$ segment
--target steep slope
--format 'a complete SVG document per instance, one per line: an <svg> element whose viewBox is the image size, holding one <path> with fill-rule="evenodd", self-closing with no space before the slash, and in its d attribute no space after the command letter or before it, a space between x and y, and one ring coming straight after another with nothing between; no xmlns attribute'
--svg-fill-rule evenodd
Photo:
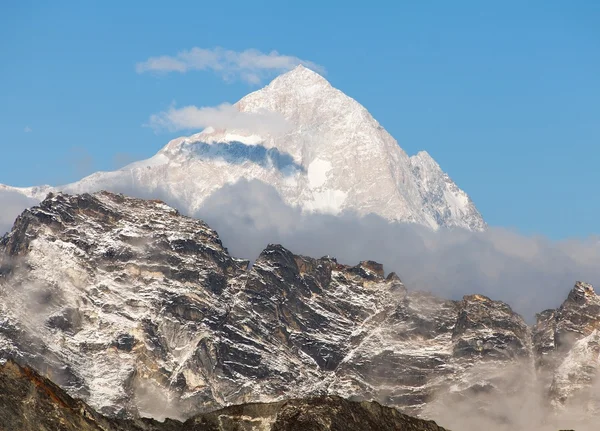
<svg viewBox="0 0 600 431"><path fill-rule="evenodd" d="M127 421L104 417L82 402L71 397L51 381L41 376L34 369L23 367L12 361L0 361L0 429L14 431L165 431L184 430L180 423L170 420L163 423L159 423L150 419Z"/></svg>
<svg viewBox="0 0 600 431"><path fill-rule="evenodd" d="M431 215L439 226L452 227L463 227L467 226L475 230L483 229L481 217L468 195L456 185L427 152L422 151L410 158L412 169L417 181L423 204L424 212Z"/></svg>
<svg viewBox="0 0 600 431"><path fill-rule="evenodd" d="M600 383L597 378L600 367L600 298L589 284L578 281L563 304L557 310L547 310L537 315L537 322L534 328L534 340L536 365L540 373L545 390L549 393L552 403L559 409L573 409L574 405L583 414L600 413Z"/></svg>
<svg viewBox="0 0 600 431"><path fill-rule="evenodd" d="M161 422L145 419L121 420L101 416L83 402L75 400L47 379L39 375L33 370L10 361L0 364L0 429L15 431L173 431L312 431L328 430L361 431L368 429L418 431L445 431L433 422L421 420L404 415L393 409L384 407L376 403L355 403L336 397L326 397L292 400L270 404L252 404L235 406L192 418L183 423L172 420Z"/></svg>
<svg viewBox="0 0 600 431"><path fill-rule="evenodd" d="M10 277L10 284L1 283L3 315L15 318L0 321L0 334L18 334L9 338L0 337L0 346L12 356L23 357L38 368L44 370L76 397L84 397L91 405L105 413L118 414L113 408L135 410L143 405L130 405L130 401L153 389L151 382L173 388L174 394L185 379L185 363L212 328L218 327L227 316L230 298L221 298L246 270L248 262L231 258L221 244L217 234L200 221L178 216L176 211L157 201L134 200L101 192L96 197L51 195L40 206L24 213L18 220L14 231L2 240L2 249L11 257L0 273ZM208 398L207 408L214 407L214 400L204 380L210 378L201 371L193 375L195 402L202 404Z"/></svg>
<svg viewBox="0 0 600 431"><path fill-rule="evenodd" d="M73 184L55 188L45 186L23 189L4 188L41 200L53 189L73 193L94 192L103 189L144 197L160 198L176 205L188 214L194 214L207 198L225 185L244 179L261 181L274 187L287 204L300 207L304 210L336 214L342 211L352 211L362 215L373 213L390 220L418 223L436 229L440 227L461 227L473 230L483 230L486 224L466 193L459 189L431 158L424 152L410 158L362 105L332 86L320 75L302 66L276 78L266 87L248 95L235 104L235 110L245 121L236 129L208 128L192 136L173 140L152 158L132 164L118 171L96 173Z"/></svg>
<svg viewBox="0 0 600 431"><path fill-rule="evenodd" d="M332 258L315 259L296 255L276 244L266 248L249 270L247 261L230 257L215 233L203 222L182 216L161 202L140 200L104 192L91 195L51 195L40 205L22 213L11 232L0 241L0 255L5 255L0 271L0 353L21 360L54 379L72 395L81 398L103 413L113 416L150 415L157 417L184 417L224 405L323 394L336 394L357 399L373 399L417 414L440 393L462 394L482 385L505 390L497 376L502 369L530 358L531 337L525 322L506 305L475 294L455 302L408 291L393 272L386 277L381 265L367 261L354 266L342 265Z"/></svg>

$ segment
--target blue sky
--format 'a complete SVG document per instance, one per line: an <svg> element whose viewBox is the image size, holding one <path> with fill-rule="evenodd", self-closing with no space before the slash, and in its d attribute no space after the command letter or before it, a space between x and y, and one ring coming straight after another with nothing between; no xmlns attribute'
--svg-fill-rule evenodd
<svg viewBox="0 0 600 431"><path fill-rule="evenodd" d="M526 234L541 234L556 239L600 233L598 186L600 148L600 1L418 2L266 2L178 2L174 7L166 2L36 2L5 0L0 14L0 122L1 156L0 183L20 186L71 182L96 170L108 170L132 160L149 157L179 133L159 132L143 126L152 114L176 105L214 106L236 100L261 86L208 71L164 74L136 73L136 64L154 56L173 55L190 48L273 51L322 64L331 83L363 104L410 155L425 148L472 198L490 225L514 228Z"/></svg>

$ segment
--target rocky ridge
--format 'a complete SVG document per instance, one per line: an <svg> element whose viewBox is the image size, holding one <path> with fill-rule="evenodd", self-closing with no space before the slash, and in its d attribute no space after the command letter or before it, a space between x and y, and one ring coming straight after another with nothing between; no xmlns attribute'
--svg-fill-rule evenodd
<svg viewBox="0 0 600 431"><path fill-rule="evenodd" d="M0 363L0 429L24 431L197 431L359 431L367 430L445 431L433 422L407 416L394 409L385 407L373 402L352 402L333 396L284 401L279 403L237 405L213 412L196 416L183 422L168 419L163 422L139 418L126 420L104 417L83 402L75 400L47 379L39 375L34 370L9 362Z"/></svg>
<svg viewBox="0 0 600 431"><path fill-rule="evenodd" d="M563 409L576 403L580 409L596 414L600 413L600 396L598 389L597 373L600 368L600 297L594 291L592 286L586 283L578 282L568 296L564 303L556 310L547 310L538 314L533 336L535 349L536 367L545 386L551 395L552 402L556 408Z"/></svg>
<svg viewBox="0 0 600 431"><path fill-rule="evenodd" d="M506 304L475 294L454 302L407 289L395 273L386 274L377 262L365 261L355 266L342 265L329 256L318 259L296 255L279 245L269 245L253 263L231 257L213 230L201 221L185 217L163 203L103 192L90 195L53 195L19 216L12 231L0 240L0 355L28 364L54 380L71 395L112 417L150 416L184 418L201 411L209 411L226 405L335 394L355 400L375 400L416 415L433 416L439 400L471 400L478 394L512 394L522 392L533 380L542 380L549 400L558 409L586 393L596 380L598 298L589 285L578 283L560 309L541 312L533 329ZM508 370L521 370L512 381L506 379Z"/></svg>

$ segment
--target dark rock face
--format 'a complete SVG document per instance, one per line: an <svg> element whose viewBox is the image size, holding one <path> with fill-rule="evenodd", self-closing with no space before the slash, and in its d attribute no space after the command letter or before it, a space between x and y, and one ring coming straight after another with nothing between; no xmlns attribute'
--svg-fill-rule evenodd
<svg viewBox="0 0 600 431"><path fill-rule="evenodd" d="M325 396L306 399L289 401L276 404L275 419L270 429L274 431L353 431L375 430L390 431L395 430L418 431L445 431L433 421L426 421L414 418L403 414L394 409L384 407L374 402L352 402L336 396ZM229 412L226 410L219 413Z"/></svg>
<svg viewBox="0 0 600 431"><path fill-rule="evenodd" d="M508 305L499 301L493 301L483 295L468 295L458 305L458 318L454 327L452 335L455 344L454 351L454 357L468 356L489 359L508 359L528 357L531 353L529 344L530 332L528 327L520 316L516 315Z"/></svg>
<svg viewBox="0 0 600 431"><path fill-rule="evenodd" d="M230 257L215 232L200 221L183 217L161 202L131 199L108 193L76 196L51 195L39 206L25 212L19 217L12 232L0 240L0 252L4 263L0 278L0 347L3 356L19 358L55 379L72 395L82 397L105 413L117 415L136 414L136 390L149 384L172 388L178 394L192 395L189 402L210 408L218 406L211 394L207 399L202 390L204 376L194 380L185 377L189 367L179 365L187 362L192 369L198 365L193 359L198 345L223 323L227 316L230 302L229 287L246 274L248 262ZM192 388L172 383L191 380Z"/></svg>
<svg viewBox="0 0 600 431"><path fill-rule="evenodd" d="M4 430L35 431L42 430L81 431L141 429L133 427L129 428L121 428L112 423L112 420L101 417L84 403L73 399L55 384L39 375L33 369L21 367L10 361L0 364L0 428Z"/></svg>
<svg viewBox="0 0 600 431"><path fill-rule="evenodd" d="M428 294L408 291L394 272L385 277L382 266L370 260L348 267L327 256L319 259L296 255L279 245L268 245L250 269L248 261L231 257L214 231L201 221L184 217L163 203L101 192L90 196L51 195L39 206L26 211L19 217L13 230L0 241L0 357L14 358L52 378L71 395L82 399L102 413L115 417L153 416L183 418L227 405L335 394L355 400L376 400L414 414L429 414L426 407L441 398L468 398L478 393L505 393L519 391L521 382L502 379L505 368L535 366L555 399L570 398L572 389L588 387L594 376L591 366L575 386L563 371L565 359L579 351L594 352L600 301L589 287L578 286L560 309L544 312L533 330L505 304L479 295L466 296L460 301L445 300Z"/></svg>
<svg viewBox="0 0 600 431"><path fill-rule="evenodd" d="M188 419L185 423L169 420L160 423L150 419L123 420L104 417L83 402L75 400L46 378L40 376L33 370L10 361L0 364L0 427L7 430L22 431L58 430L65 431L247 431L255 430L268 431L361 431L366 430L445 431L433 422L421 420L402 414L394 409L368 402L358 403L331 396L287 401L268 404L251 404L234 406Z"/></svg>

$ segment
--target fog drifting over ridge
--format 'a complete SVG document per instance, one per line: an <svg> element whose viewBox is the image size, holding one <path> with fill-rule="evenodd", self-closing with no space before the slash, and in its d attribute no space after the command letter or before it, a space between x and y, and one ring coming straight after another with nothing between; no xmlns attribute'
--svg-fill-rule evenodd
<svg viewBox="0 0 600 431"><path fill-rule="evenodd" d="M0 236L6 232L11 230L15 220L22 211L27 208L37 204L38 202L23 195L17 192L6 190L0 190Z"/></svg>
<svg viewBox="0 0 600 431"><path fill-rule="evenodd" d="M199 211L190 215L202 219L218 232L224 244L234 256L255 259L268 243L280 243L295 253L318 257L325 255L335 256L342 263L355 264L362 260L374 260L384 264L386 272L396 271L410 290L427 290L443 297L457 299L466 294L478 293L507 302L531 323L536 312L560 305L576 280L585 280L593 283L600 278L600 271L595 264L600 256L600 245L596 239L555 242L539 237L526 237L506 229L492 228L485 232L470 232L458 229L433 231L419 225L391 223L377 216L307 214L286 205L274 188L258 181L241 181L224 188L210 197ZM424 413L444 427L466 431L474 431L486 428L492 431L508 431L514 429L529 429L533 431L548 431L566 428L587 431L595 429L592 416L574 402L557 417L550 415L545 404L544 390L536 379L529 362L493 371L513 390L506 392L484 392L461 402L439 403L437 398ZM136 395L144 408L160 408L165 416L179 417L181 405L163 400L152 386L138 388ZM32 201L12 193L0 193L1 220L12 223L10 212L18 212ZM151 194L125 186L114 186L112 191L144 198L159 198L177 208L185 207L158 189ZM482 413L478 408L482 404L493 406L492 415Z"/></svg>
<svg viewBox="0 0 600 431"><path fill-rule="evenodd" d="M556 242L540 237L523 236L509 229L493 227L484 232L471 232L460 229L434 231L418 225L402 223L393 223L374 215L362 217L347 213L337 216L317 214L305 214L284 204L274 189L257 181L239 183L224 188L208 199L203 207L194 215L204 220L219 233L224 243L235 256L255 258L268 243L279 243L295 253L317 257L328 255L335 257L342 263L355 264L362 260L374 260L383 264L386 272L396 271L410 290L425 290L446 298L458 299L467 294L478 293L506 302L529 321L533 320L535 313L559 306L577 280L600 284L600 241L596 238Z"/></svg>
<svg viewBox="0 0 600 431"><path fill-rule="evenodd" d="M273 187L255 180L239 182L223 188L207 199L201 209L189 215L203 220L218 232L224 244L233 256L255 259L268 243L278 243L295 253L316 257L330 255L347 264L355 264L362 260L373 260L383 264L386 272L396 271L410 290L425 290L446 298L459 299L464 295L478 293L506 302L530 322L534 320L535 313L560 306L577 279L598 285L600 281L600 239L591 237L584 240L553 241L540 237L523 236L509 229L493 227L484 232L471 232L460 229L434 231L415 224L393 223L374 215L360 217L351 213L344 213L337 216L302 212L285 204ZM35 202L12 192L1 192L0 197L0 230L7 231L19 212ZM185 207L159 189L150 194L128 185L112 185L109 190L143 198L159 198L179 210Z"/></svg>

